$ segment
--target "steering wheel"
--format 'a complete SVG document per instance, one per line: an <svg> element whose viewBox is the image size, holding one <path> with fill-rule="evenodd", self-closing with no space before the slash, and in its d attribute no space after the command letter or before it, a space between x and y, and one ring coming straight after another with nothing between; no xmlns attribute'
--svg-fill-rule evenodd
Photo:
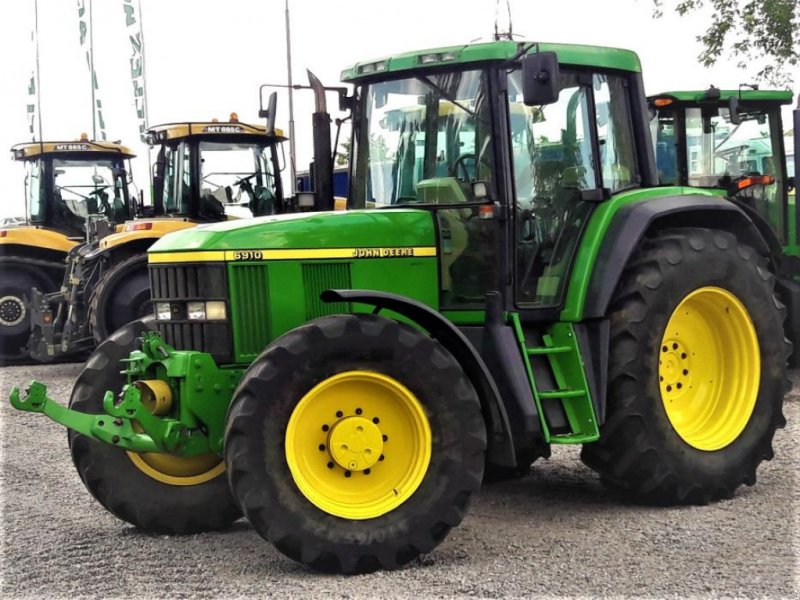
<svg viewBox="0 0 800 600"><path fill-rule="evenodd" d="M241 178L234 182L233 183L232 185L241 185L247 181L255 177L256 177L257 173L253 173L251 174Z"/></svg>
<svg viewBox="0 0 800 600"><path fill-rule="evenodd" d="M474 178L471 178L465 162L472 159L475 170L477 170L476 160L477 161L475 153L467 153L459 156L453 163L450 168L450 174L454 177L458 177L458 171L460 167L463 171L464 176L463 181L470 181Z"/></svg>

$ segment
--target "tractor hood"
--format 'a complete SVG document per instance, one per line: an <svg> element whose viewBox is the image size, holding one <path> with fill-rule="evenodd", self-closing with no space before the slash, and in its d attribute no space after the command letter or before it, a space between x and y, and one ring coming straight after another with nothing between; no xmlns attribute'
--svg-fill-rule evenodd
<svg viewBox="0 0 800 600"><path fill-rule="evenodd" d="M281 251L314 250L336 250L336 258L358 257L360 252L377 251L388 257L397 251L412 252L408 256L417 255L419 250L424 254L435 248L436 240L432 215L429 211L405 209L378 209L341 212L309 213L272 216L210 224L168 234L155 243L149 250L150 262L183 262L187 261L267 259L273 255L281 259ZM234 251L252 251L238 254ZM261 253L256 257L253 252Z"/></svg>

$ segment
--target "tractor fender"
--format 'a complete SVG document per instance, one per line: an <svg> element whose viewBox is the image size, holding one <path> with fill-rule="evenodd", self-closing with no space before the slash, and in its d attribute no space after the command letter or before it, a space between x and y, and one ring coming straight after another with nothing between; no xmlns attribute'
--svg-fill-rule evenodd
<svg viewBox="0 0 800 600"><path fill-rule="evenodd" d="M655 230L680 227L705 227L727 231L765 256L771 256L771 248L749 216L736 204L720 197L690 194L678 196L667 196L625 205L617 211L607 231L597 256L588 287L588 291L583 309L583 319L601 318L606 317L611 298L627 263L646 234Z"/></svg>
<svg viewBox="0 0 800 600"><path fill-rule="evenodd" d="M480 355L464 334L453 324L433 309L415 300L394 294L369 290L326 290L321 295L321 299L326 302L354 302L374 306L377 312L383 309L390 310L407 318L426 330L433 338L444 346L457 360L470 380L479 396L486 425L488 438L487 461L493 464L506 467L516 467L516 459L508 416L500 396L497 385Z"/></svg>
<svg viewBox="0 0 800 600"><path fill-rule="evenodd" d="M104 256L113 257L119 256L119 259L115 258L112 262L117 262L133 256L135 254L143 254L147 252L148 248L161 238L157 236L150 236L148 237L137 237L116 245L105 247L101 245L97 247L88 253L85 258L90 260Z"/></svg>

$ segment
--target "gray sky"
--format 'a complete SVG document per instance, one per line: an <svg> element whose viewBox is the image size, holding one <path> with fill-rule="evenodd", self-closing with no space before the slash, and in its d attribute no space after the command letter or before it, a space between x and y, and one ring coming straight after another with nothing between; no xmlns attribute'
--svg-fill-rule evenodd
<svg viewBox="0 0 800 600"><path fill-rule="evenodd" d="M242 121L258 122L258 87L263 82L286 82L284 0L141 0L144 22L150 124L187 120L226 119L235 110ZM459 44L482 38L488 42L495 26L495 0L404 0L392 3L376 0L290 0L294 79L306 84L305 69L310 68L327 85L337 85L341 70L357 61L415 49ZM731 62L706 70L696 62L700 47L695 38L706 25L702 16L652 18L652 0L511 0L514 33L539 41L589 44L629 48L640 54L647 93L709 86L735 87L749 78ZM42 120L44 139L71 140L92 129L89 76L79 44L76 0L39 0L39 29ZM147 189L146 147L138 142L129 71L130 44L124 26L123 0L94 0L94 30L95 64L109 139L121 139L140 155L133 167L138 185ZM33 24L33 0L3 3L7 10L0 26L0 98L5 119L0 132L0 150L29 139L26 121L27 85L34 59L30 35ZM7 155L0 160L0 181L4 182L0 216L23 214L23 169ZM308 92L294 95L298 165L301 170L311 159L310 115L314 104ZM288 105L285 95L279 97L277 126L288 130ZM793 75L796 86L800 81L800 69Z"/></svg>

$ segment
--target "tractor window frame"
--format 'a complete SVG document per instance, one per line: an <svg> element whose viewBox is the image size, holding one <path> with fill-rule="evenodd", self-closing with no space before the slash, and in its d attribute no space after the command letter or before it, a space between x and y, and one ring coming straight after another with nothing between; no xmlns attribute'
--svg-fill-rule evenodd
<svg viewBox="0 0 800 600"><path fill-rule="evenodd" d="M637 74L611 69L595 69L562 64L560 72L574 75L580 89L585 91L585 114L581 117L590 124L585 134L591 153L589 160L594 175L586 179L586 186L579 189L580 200L575 199L573 210L565 215L564 222L553 249L553 256L564 263L564 267L550 293L540 295L538 291L528 299L520 287L520 279L526 277L521 269L528 267L527 263L523 263L520 254L523 220L519 208L517 173L514 155L511 101L510 95L505 102L506 130L509 134L507 152L511 181L508 185L509 197L510 229L508 235L511 258L509 297L513 299L512 307L538 320L556 318L559 311L563 308L576 254L582 240L585 229L597 204L608 199L614 194L643 187L644 168L638 151L641 143L641 134L635 112L637 100L634 96L635 84L633 79ZM631 173L635 173L632 181L613 190L605 188L595 87L597 75L616 77L623 81L624 126L627 130L626 137L631 149L628 153ZM505 90L512 90L510 78L516 73L520 73L520 65L513 65L506 70ZM566 234L565 245L558 242ZM529 261L540 260L535 254Z"/></svg>

